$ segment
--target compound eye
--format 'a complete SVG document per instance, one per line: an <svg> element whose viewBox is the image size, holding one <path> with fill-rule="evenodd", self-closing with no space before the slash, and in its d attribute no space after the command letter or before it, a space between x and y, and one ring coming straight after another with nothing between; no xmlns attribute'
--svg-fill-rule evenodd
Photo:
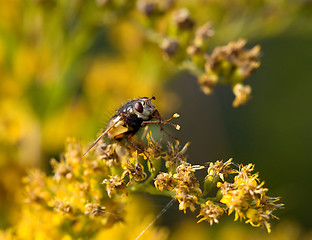
<svg viewBox="0 0 312 240"><path fill-rule="evenodd" d="M142 113L143 111L143 107L141 103L140 102L136 102L134 107L137 112Z"/></svg>

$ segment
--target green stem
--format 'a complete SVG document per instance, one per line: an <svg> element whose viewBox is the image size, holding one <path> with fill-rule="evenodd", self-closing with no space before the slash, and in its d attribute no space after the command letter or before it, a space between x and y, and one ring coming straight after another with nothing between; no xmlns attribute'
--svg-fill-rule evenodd
<svg viewBox="0 0 312 240"><path fill-rule="evenodd" d="M200 197L198 201L201 205L202 204L209 200L215 202L220 202L220 201L222 198L222 194L221 190L219 190L216 195L215 197L208 197L206 198ZM203 194L202 196L204 196Z"/></svg>
<svg viewBox="0 0 312 240"><path fill-rule="evenodd" d="M203 196L207 195L209 193L216 187L217 183L220 179L219 175L208 175L210 176L206 177L204 184L204 191L202 195Z"/></svg>
<svg viewBox="0 0 312 240"><path fill-rule="evenodd" d="M195 63L190 60L187 59L182 62L181 63L179 67L180 67L180 69L189 71L191 73L197 76L203 75L204 71L198 68L195 64Z"/></svg>
<svg viewBox="0 0 312 240"><path fill-rule="evenodd" d="M158 195L170 197L174 197L175 193L176 192L170 191L160 191L156 189L156 188L150 185L146 185L145 183L142 184L132 185L127 189L131 192L143 192L148 193L152 195Z"/></svg>
<svg viewBox="0 0 312 240"><path fill-rule="evenodd" d="M159 172L160 171L161 163L161 159L157 159L155 158L150 160L154 168L154 171L150 171L150 175L147 180L143 183L141 184L144 185L149 185L149 184L156 176Z"/></svg>
<svg viewBox="0 0 312 240"><path fill-rule="evenodd" d="M131 18L133 19L130 19L131 22L142 31L144 35L149 41L157 44L160 45L163 39L163 38L162 34L158 33L158 32L151 28L149 28L145 26L141 23L135 19Z"/></svg>

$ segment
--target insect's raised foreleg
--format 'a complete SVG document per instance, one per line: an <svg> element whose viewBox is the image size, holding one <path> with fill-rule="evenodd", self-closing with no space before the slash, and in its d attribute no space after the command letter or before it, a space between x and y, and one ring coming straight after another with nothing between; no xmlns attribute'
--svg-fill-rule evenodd
<svg viewBox="0 0 312 240"><path fill-rule="evenodd" d="M142 127L143 126L147 124L159 124L160 127L163 132L168 136L173 139L177 141L178 139L170 134L164 129L163 125L168 124L174 126L178 131L180 128L180 126L176 124L168 122L170 121L174 118L180 117L179 116L178 114L174 114L173 116L166 120L163 120L163 119L157 110L155 110L153 115L153 119L154 118L158 120L143 121L142 123Z"/></svg>

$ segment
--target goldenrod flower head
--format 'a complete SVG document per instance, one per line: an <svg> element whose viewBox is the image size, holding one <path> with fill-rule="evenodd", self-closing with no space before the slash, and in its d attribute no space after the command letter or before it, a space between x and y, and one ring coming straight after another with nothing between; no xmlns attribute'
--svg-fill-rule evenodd
<svg viewBox="0 0 312 240"><path fill-rule="evenodd" d="M48 189L49 185L49 181L48 178L45 173L37 169L33 170L28 173L28 176L23 178L23 182L25 185L25 202L28 203L43 203L47 201L51 198L51 193Z"/></svg>
<svg viewBox="0 0 312 240"><path fill-rule="evenodd" d="M195 46L200 48L203 47L205 41L210 38L214 35L214 30L211 22L208 22L198 28L195 33L195 37L193 41L193 43Z"/></svg>
<svg viewBox="0 0 312 240"><path fill-rule="evenodd" d="M251 164L245 165L245 166L241 164L240 166L239 164L239 170L234 171L237 173L239 174L235 177L237 178L244 179L244 180L248 179L251 175L251 174L254 170L255 165L250 163Z"/></svg>
<svg viewBox="0 0 312 240"><path fill-rule="evenodd" d="M211 55L206 58L206 63L205 67L207 72L214 71L214 72L221 71L219 74L229 78L229 74L233 74L233 72L227 72L230 68L234 69L239 69L241 72L241 77L246 78L256 69L260 66L259 58L260 52L260 47L256 46L251 49L246 49L244 48L246 44L246 40L241 39L235 42L231 42L224 46L218 47L215 48ZM230 65L225 67L224 63L228 63L226 64Z"/></svg>
<svg viewBox="0 0 312 240"><path fill-rule="evenodd" d="M196 189L196 191L201 192L201 191L199 188L199 184L196 178L194 173L196 169L190 164L185 162L182 163L182 164L177 167L177 173L173 175L173 178L177 181L177 185L180 186L185 186L189 188L191 190Z"/></svg>
<svg viewBox="0 0 312 240"><path fill-rule="evenodd" d="M269 210L270 211L277 210L275 209L283 208L284 204L279 203L275 203L281 199L278 197L271 197L264 195L262 195L261 198L261 200L258 206L262 207L265 211ZM276 216L272 215L272 217L279 219Z"/></svg>
<svg viewBox="0 0 312 240"><path fill-rule="evenodd" d="M239 219L237 218L240 218L240 220L245 218L245 216L244 212L248 207L250 204L250 199L248 199L242 190L238 189L235 190L229 191L228 191L226 195L225 193L220 201L220 202L226 204L228 209L228 214L230 215L234 210L235 212L235 221Z"/></svg>
<svg viewBox="0 0 312 240"><path fill-rule="evenodd" d="M202 204L201 205L200 213L197 217L203 216L202 217L199 221L198 219L198 223L204 221L210 222L208 223L211 225L213 225L215 223L219 223L219 220L218 220L223 214L225 212L223 208L218 205L213 203L213 202L209 200Z"/></svg>
<svg viewBox="0 0 312 240"><path fill-rule="evenodd" d="M230 159L226 162L224 164L222 160L220 161L212 162L210 163L207 171L208 175L205 177L211 176L216 177L216 176L220 177L221 180L224 181L224 177L225 178L230 174L234 173L234 171L230 166L232 162L232 159Z"/></svg>
<svg viewBox="0 0 312 240"><path fill-rule="evenodd" d="M251 224L253 226L259 226L264 225L270 233L270 224L268 223L270 219L276 217L271 213L275 210L283 206L283 204L276 204L274 203L280 199L266 196L268 190L267 188L263 188L264 182L260 182L258 178L258 174L251 174L254 169L254 164L249 164L245 166L241 165L239 170L235 172L237 173L234 179L234 183L230 183L226 182L222 183L219 182L217 185L222 191L223 196L220 202L226 204L228 211L229 216L233 212L235 212L235 220L249 218L246 222Z"/></svg>
<svg viewBox="0 0 312 240"><path fill-rule="evenodd" d="M173 57L177 52L179 48L179 44L178 40L170 38L164 38L160 46L163 51L163 54L165 59L169 59Z"/></svg>
<svg viewBox="0 0 312 240"><path fill-rule="evenodd" d="M54 179L55 177L56 181L60 181L63 178L70 179L73 177L72 166L68 164L63 160L65 159L61 159L59 163L55 158L51 159L50 163L54 170Z"/></svg>
<svg viewBox="0 0 312 240"><path fill-rule="evenodd" d="M235 96L235 98L232 104L234 106L232 107L237 107L248 102L250 100L251 96L250 97L252 89L251 88L249 85L237 84L233 87L233 92Z"/></svg>
<svg viewBox="0 0 312 240"><path fill-rule="evenodd" d="M178 166L184 161L186 161L186 156L185 154L189 145L190 145L190 142L186 143L183 147L184 148L180 149L180 142L178 141L176 141L174 145L170 142L168 142L167 148L168 146L168 150L165 154L165 156L164 158L166 162L166 168L168 168L171 166Z"/></svg>
<svg viewBox="0 0 312 240"><path fill-rule="evenodd" d="M257 227L264 225L269 233L271 232L271 227L269 222L270 218L270 211L263 211L263 209L259 209L249 208L251 209L248 209L246 216L247 215L248 220L246 220L246 223L250 223L252 226Z"/></svg>
<svg viewBox="0 0 312 240"><path fill-rule="evenodd" d="M168 173L160 172L155 179L154 184L157 189L161 191L166 190L171 191L173 190L176 183L175 179L173 178L172 173Z"/></svg>
<svg viewBox="0 0 312 240"><path fill-rule="evenodd" d="M148 141L148 147L147 151L151 157L152 158L157 158L161 156L162 152L162 148L161 144L157 141L153 139L151 131L150 133L148 133L146 137Z"/></svg>
<svg viewBox="0 0 312 240"><path fill-rule="evenodd" d="M197 80L199 85L200 85L201 90L206 94L211 94L214 90L218 82L218 78L217 74L209 73L210 74L205 73L200 76L199 76Z"/></svg>
<svg viewBox="0 0 312 240"><path fill-rule="evenodd" d="M105 209L105 207L100 205L101 204L91 203L87 203L85 206L85 212L83 212L87 215L90 215L91 217L104 216L106 215L105 212L106 207Z"/></svg>
<svg viewBox="0 0 312 240"><path fill-rule="evenodd" d="M213 188L217 187L218 182L221 178L222 181L230 174L234 173L234 169L233 169L230 167L232 159L229 159L227 162L223 163L223 161L219 161L213 162L210 163L207 172L207 176L205 177L204 186L204 190L203 194L204 196L208 194Z"/></svg>
<svg viewBox="0 0 312 240"><path fill-rule="evenodd" d="M193 213L196 209L195 204L197 204L198 200L198 198L197 197L193 195L187 194L184 192L180 192L178 191L175 196L175 197L179 202L179 210L183 210L185 214L188 207Z"/></svg>
<svg viewBox="0 0 312 240"><path fill-rule="evenodd" d="M113 193L114 194L118 194L120 193L127 194L126 186L125 183L122 178L114 175L112 176L110 176L109 179L104 179L102 183L106 185L106 190L109 197L111 197Z"/></svg>
<svg viewBox="0 0 312 240"><path fill-rule="evenodd" d="M126 168L121 177L121 179L123 179L128 175L130 179L128 183L127 182L127 186L131 184L134 180L138 182L145 180L147 176L145 172L144 173L144 168L142 164L140 164L137 160L135 163L131 163L129 160L126 165Z"/></svg>
<svg viewBox="0 0 312 240"><path fill-rule="evenodd" d="M194 174L195 170L189 163L183 162L182 164L177 167L177 173L173 175L174 180L175 178L176 185L174 189L172 190L176 193L175 197L179 202L179 209L184 211L185 213L188 206L192 212L196 209L194 205L198 203L198 197L202 192L199 186L199 184Z"/></svg>
<svg viewBox="0 0 312 240"><path fill-rule="evenodd" d="M108 144L106 143L102 140L100 140L95 150L95 155L97 156L104 161L105 165L106 165L109 167L120 166L120 158L118 154L117 153L117 145L116 143L112 144Z"/></svg>
<svg viewBox="0 0 312 240"><path fill-rule="evenodd" d="M173 13L173 21L176 26L177 24L177 26L179 30L190 30L194 27L195 23L191 18L189 10L186 8L182 8L177 10Z"/></svg>
<svg viewBox="0 0 312 240"><path fill-rule="evenodd" d="M53 205L54 209L58 212L62 212L60 213L65 214L73 213L74 210L72 204L66 199L60 200L62 201L55 199L53 203Z"/></svg>

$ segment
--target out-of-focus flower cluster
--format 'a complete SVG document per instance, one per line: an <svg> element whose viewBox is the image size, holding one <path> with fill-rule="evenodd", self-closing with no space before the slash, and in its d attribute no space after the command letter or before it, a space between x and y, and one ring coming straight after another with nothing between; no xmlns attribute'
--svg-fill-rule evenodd
<svg viewBox="0 0 312 240"><path fill-rule="evenodd" d="M151 194L168 196L178 200L180 209L185 213L188 208L193 212L198 208L201 219L197 222L208 221L210 225L219 222L220 217L226 213L235 213L235 220L244 219L253 226L265 226L270 233L270 221L275 210L280 208L283 204L275 203L280 199L267 196L268 189L263 188L263 182L259 181L258 174L252 174L254 164L242 165L234 169L231 158L228 162L218 161L210 163L202 190L195 175L196 171L204 169L204 166L192 165L187 162L186 152L188 144L181 148L177 140L173 145L169 140L166 148L162 148L162 143L153 139L152 135L148 133L147 144L141 143L141 147L145 147L145 153L138 154L136 150L126 149L122 146L115 144L108 144L102 139L86 156L81 155L86 148L73 139L68 139L65 151L59 161L52 159L53 176L48 176L39 170L32 170L24 180L25 185L23 210L20 221L12 229L12 237L23 239L27 236L39 237L36 234L43 234L43 236L55 237L62 235L68 235L69 239L76 238L96 238L103 228L112 228L116 223L123 222L126 217L127 198L136 192L146 192ZM45 224L50 225L48 229L37 232L36 228ZM168 163L164 172L160 171L162 163ZM234 176L233 184L226 180ZM51 228L55 229L53 234L49 236ZM26 219L33 219L25 226ZM147 166L153 164L153 168Z"/></svg>
<svg viewBox="0 0 312 240"><path fill-rule="evenodd" d="M139 0L137 5L139 9L145 17L140 23L145 26L146 34L153 41L158 43L163 52L164 58L172 60L176 64L191 71L198 77L198 82L202 91L206 94L211 94L217 85L231 85L235 98L232 106L237 107L246 103L250 98L252 88L248 85L244 85L245 80L252 74L252 72L260 66L260 48L258 45L250 49L246 49L246 40L239 40L236 42L231 42L225 46L212 48L212 42L215 32L211 21L200 25L196 24L195 19L187 8L173 8L173 1L166 1L166 5L159 1ZM166 27L160 25L161 19L166 19Z"/></svg>
<svg viewBox="0 0 312 240"><path fill-rule="evenodd" d="M202 89L205 93L210 94L213 90L217 84L227 84L231 85L236 98L233 102L233 106L236 107L247 102L249 100L251 92L251 87L248 85L244 86L243 83L251 74L252 72L260 66L259 56L260 52L260 47L256 46L251 49L245 49L246 40L240 40L236 42L232 42L225 46L215 48L211 55L206 56L205 69L205 73L199 77L198 81Z"/></svg>
<svg viewBox="0 0 312 240"><path fill-rule="evenodd" d="M22 198L24 202L21 207L20 218L12 228L4 233L11 239L55 239L59 238L74 239L99 239L103 236L114 237L118 231L130 232L128 228L132 226L132 231L141 224L133 224L134 215L139 214L139 210L132 213L132 217L126 217L126 211L129 211L130 197L126 197L129 192L136 191L130 188L146 179L146 174L142 165L138 161L138 156L131 156L132 152L128 152L115 144L106 144L103 140L98 144L96 149L86 157L81 156L85 149L75 139L68 139L65 151L60 160L52 159L51 164L53 171L53 175L49 176L37 169L31 170L23 180L25 186ZM153 239L166 239L166 230L157 229L148 234ZM126 231L121 226L108 234L104 231L113 228L116 223L127 221ZM138 228L133 234L132 238L139 234L142 229Z"/></svg>

